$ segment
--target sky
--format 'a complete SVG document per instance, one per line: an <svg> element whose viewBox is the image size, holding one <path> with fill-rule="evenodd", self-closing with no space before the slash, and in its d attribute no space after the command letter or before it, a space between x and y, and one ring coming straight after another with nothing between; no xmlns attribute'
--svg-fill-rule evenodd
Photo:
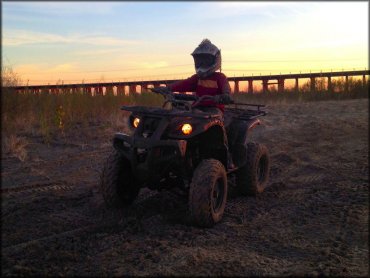
<svg viewBox="0 0 370 278"><path fill-rule="evenodd" d="M222 72L229 76L243 76L276 74L369 69L369 1L307 2L229 1L179 2L175 1L111 2L96 1L74 2L18 2L2 1L2 65L12 68L19 76L24 84L44 84L102 82L138 80L180 79L186 78L195 73L193 59L191 53L206 37L222 51Z"/></svg>

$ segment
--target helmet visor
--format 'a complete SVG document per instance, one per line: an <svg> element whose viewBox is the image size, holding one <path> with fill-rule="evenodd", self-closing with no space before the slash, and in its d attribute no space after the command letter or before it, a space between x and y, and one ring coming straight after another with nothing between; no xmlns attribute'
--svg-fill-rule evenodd
<svg viewBox="0 0 370 278"><path fill-rule="evenodd" d="M215 60L215 58L213 55L207 54L198 54L193 56L194 58L195 68L206 68L210 67L214 64Z"/></svg>

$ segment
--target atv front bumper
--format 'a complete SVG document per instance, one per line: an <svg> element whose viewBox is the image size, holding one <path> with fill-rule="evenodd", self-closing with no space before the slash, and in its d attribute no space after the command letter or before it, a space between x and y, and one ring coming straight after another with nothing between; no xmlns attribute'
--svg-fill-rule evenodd
<svg viewBox="0 0 370 278"><path fill-rule="evenodd" d="M140 182L147 182L161 179L163 176L169 169L177 166L181 167L184 160L186 150L187 142L186 140L157 140L150 138L137 138L121 133L116 133L113 140L113 145L115 149L121 153L124 157L130 161L133 173Z"/></svg>

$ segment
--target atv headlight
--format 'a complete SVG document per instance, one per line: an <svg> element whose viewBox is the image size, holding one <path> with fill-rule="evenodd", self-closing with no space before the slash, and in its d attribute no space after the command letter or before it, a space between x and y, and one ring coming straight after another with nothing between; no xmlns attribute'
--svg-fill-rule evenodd
<svg viewBox="0 0 370 278"><path fill-rule="evenodd" d="M140 118L136 117L135 117L132 122L132 125L136 128L137 128L140 122Z"/></svg>
<svg viewBox="0 0 370 278"><path fill-rule="evenodd" d="M186 124L183 124L181 129L184 135L188 135L192 133L192 126L190 124L184 123Z"/></svg>

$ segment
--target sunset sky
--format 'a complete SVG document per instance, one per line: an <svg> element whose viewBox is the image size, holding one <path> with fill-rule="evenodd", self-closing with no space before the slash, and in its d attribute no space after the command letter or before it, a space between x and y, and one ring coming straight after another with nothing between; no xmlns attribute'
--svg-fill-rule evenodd
<svg viewBox="0 0 370 278"><path fill-rule="evenodd" d="M369 69L369 1L347 2L168 2L12 2L2 1L2 56L3 66L10 66L21 78L24 84L55 84L59 79L67 83L185 78L194 74L193 58L190 54L203 38L208 38L221 49L223 62L222 71L228 76L244 76L264 74L351 70Z"/></svg>

